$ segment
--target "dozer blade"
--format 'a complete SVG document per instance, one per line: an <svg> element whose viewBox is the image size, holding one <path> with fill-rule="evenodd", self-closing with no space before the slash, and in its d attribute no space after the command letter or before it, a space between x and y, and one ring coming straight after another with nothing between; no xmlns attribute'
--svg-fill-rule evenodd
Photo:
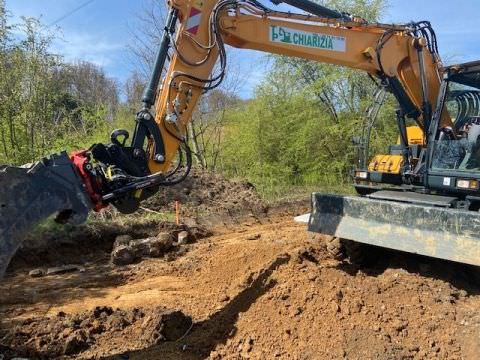
<svg viewBox="0 0 480 360"><path fill-rule="evenodd" d="M89 199L83 188L83 184L66 153L62 153L47 157L40 161L24 167L18 167L0 166L0 279L2 278L11 259L21 244L24 238L35 225L52 215L58 213L63 214L62 218L68 217L68 222L76 224L85 221L91 207Z"/></svg>
<svg viewBox="0 0 480 360"><path fill-rule="evenodd" d="M312 198L312 210L309 221L309 231L321 233L372 245L453 261L480 266L480 213L471 211L460 210L444 207L428 206L360 197L313 193Z"/></svg>

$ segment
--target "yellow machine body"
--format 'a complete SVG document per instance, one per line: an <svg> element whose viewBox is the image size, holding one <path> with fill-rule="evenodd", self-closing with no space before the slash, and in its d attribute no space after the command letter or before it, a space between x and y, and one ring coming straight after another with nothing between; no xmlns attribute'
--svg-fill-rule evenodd
<svg viewBox="0 0 480 360"><path fill-rule="evenodd" d="M404 161L402 155L394 154L380 154L374 156L370 162L368 168L369 171L373 171L382 173L395 174L400 174ZM408 145L418 145L422 146L425 145L424 134L421 128L417 126L408 126L407 129L407 135ZM397 140L397 145L401 144L399 137Z"/></svg>
<svg viewBox="0 0 480 360"><path fill-rule="evenodd" d="M417 126L410 126L406 128L407 132L407 137L408 145L425 145L425 141L424 134L421 128ZM397 142L398 145L400 145L400 137L398 137Z"/></svg>
<svg viewBox="0 0 480 360"><path fill-rule="evenodd" d="M368 170L377 172L395 174L400 174L400 171L403 164L403 155L375 155L369 165Z"/></svg>

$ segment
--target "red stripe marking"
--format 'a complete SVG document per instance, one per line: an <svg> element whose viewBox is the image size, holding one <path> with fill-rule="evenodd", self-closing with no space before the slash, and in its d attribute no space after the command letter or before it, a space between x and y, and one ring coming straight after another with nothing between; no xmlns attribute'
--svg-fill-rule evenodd
<svg viewBox="0 0 480 360"><path fill-rule="evenodd" d="M199 27L198 25L189 29L186 30L192 34L196 35L198 31Z"/></svg>
<svg viewBox="0 0 480 360"><path fill-rule="evenodd" d="M192 6L189 17L191 17L201 13L201 10L197 9L193 7Z"/></svg>

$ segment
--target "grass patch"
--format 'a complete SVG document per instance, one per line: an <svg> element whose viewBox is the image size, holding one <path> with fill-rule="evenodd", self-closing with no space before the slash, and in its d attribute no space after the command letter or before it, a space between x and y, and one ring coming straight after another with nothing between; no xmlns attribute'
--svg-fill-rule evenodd
<svg viewBox="0 0 480 360"><path fill-rule="evenodd" d="M328 193L351 195L355 194L354 187L350 184L340 184L338 185L310 185L306 186L286 185L271 187L262 187L261 185L257 186L257 191L264 200L271 203L275 202L284 201L282 202L301 200L310 198L311 193L315 192Z"/></svg>

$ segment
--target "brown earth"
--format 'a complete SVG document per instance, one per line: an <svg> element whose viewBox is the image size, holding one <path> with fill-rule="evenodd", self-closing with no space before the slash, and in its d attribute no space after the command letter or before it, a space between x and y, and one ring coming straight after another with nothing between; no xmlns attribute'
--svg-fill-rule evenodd
<svg viewBox="0 0 480 360"><path fill-rule="evenodd" d="M147 200L143 205L144 208L157 211L168 211L174 208L176 200L180 203L184 214L190 216L202 217L208 214L228 214L231 216L244 214L247 210L256 214L265 212L267 208L265 204L257 193L253 184L243 180L228 180L220 174L195 168L194 167L186 180L174 186L161 188L155 196Z"/></svg>
<svg viewBox="0 0 480 360"><path fill-rule="evenodd" d="M304 224L294 223L293 216L306 210L306 204L298 203L271 208L267 215L254 214L251 207L247 205L242 217L227 215L210 217L205 223L217 223L208 229L198 223L198 213L191 220L189 226L153 222L122 225L115 223L97 227L72 230L66 242L57 241L54 248L24 249L15 259L6 278L0 285L0 358L9 359L15 356L44 359L58 358L159 359L474 359L480 358L480 269L407 254L384 251L374 265L360 267L345 260L334 260L329 256L323 239L310 237ZM173 246L168 253L124 266L111 265L110 256L116 235L127 233L138 239L169 231L175 234L185 230L195 235L189 243ZM86 271L32 278L28 271L40 266L55 266L67 263L82 265Z"/></svg>
<svg viewBox="0 0 480 360"><path fill-rule="evenodd" d="M127 310L123 310L97 306L93 309L74 314L66 314L61 311L54 317L30 318L22 321L14 331L7 332L4 342L8 343L11 348L18 349L26 356L30 356L50 359L62 356L74 356L92 347L99 348L107 348L114 352L120 352L135 349L141 349L146 346L152 346L164 341L171 341L179 339L193 324L192 319L186 316L181 311L169 311L160 307L155 307L148 309L135 308Z"/></svg>
<svg viewBox="0 0 480 360"><path fill-rule="evenodd" d="M134 215L123 215L111 208L98 214L92 214L93 225L71 226L55 226L39 232L32 232L26 239L7 270L13 271L24 266L53 266L75 262L81 252L83 262L97 259L98 251L110 252L116 235L128 234L135 238L143 238L156 235L163 230L177 232L185 229L185 225L177 227L167 222L161 222L157 219L146 216L151 214L166 217L174 214L176 200L180 205L180 218L182 222L190 225L190 231L200 224L211 226L236 223L246 216L264 216L268 210L268 206L260 197L251 183L243 180L230 180L219 174L204 170L194 168L185 181L174 186L161 188L156 195L144 202L139 210Z"/></svg>

